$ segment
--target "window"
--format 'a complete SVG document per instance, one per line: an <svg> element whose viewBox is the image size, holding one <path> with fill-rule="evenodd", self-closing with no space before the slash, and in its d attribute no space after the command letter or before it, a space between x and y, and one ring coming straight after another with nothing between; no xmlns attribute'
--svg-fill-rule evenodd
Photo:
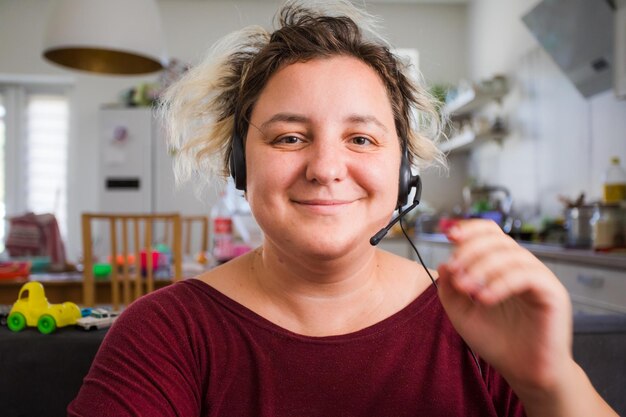
<svg viewBox="0 0 626 417"><path fill-rule="evenodd" d="M62 235L66 236L67 214L67 171L69 116L68 100L63 88L49 85L0 84L0 215L3 217L22 214L31 211L37 213L55 213ZM0 249L4 249L4 243L6 236L6 222L0 222Z"/></svg>
<svg viewBox="0 0 626 417"><path fill-rule="evenodd" d="M2 95L0 95L0 218L4 219L6 215L5 200L5 149L5 141L6 133L5 124L6 112ZM4 251L5 226L6 222L2 220L0 223L0 249Z"/></svg>

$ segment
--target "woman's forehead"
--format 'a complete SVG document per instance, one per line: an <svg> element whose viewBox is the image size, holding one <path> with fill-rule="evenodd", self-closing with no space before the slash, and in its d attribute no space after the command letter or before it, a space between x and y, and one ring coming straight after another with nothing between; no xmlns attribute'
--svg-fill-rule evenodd
<svg viewBox="0 0 626 417"><path fill-rule="evenodd" d="M379 75L369 66L358 58L343 56L336 56L328 58L321 58L285 65L272 75L262 90L255 107L262 116L266 117L270 114L279 113L314 113L322 115L348 117L352 115L366 118L374 116L385 125L393 124L393 112L386 88Z"/></svg>

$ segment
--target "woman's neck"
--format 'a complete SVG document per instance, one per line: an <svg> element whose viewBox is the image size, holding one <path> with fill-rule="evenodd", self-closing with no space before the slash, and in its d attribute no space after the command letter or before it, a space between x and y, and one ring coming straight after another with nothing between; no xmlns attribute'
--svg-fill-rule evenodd
<svg viewBox="0 0 626 417"><path fill-rule="evenodd" d="M368 244L346 250L338 257L305 255L276 246L266 241L256 252L255 260L259 265L258 273L269 273L269 277L263 277L263 279L275 280L284 285L295 288L302 287L308 291L318 292L350 290L352 286L360 286L374 276L377 271L376 267L378 260L377 252Z"/></svg>
<svg viewBox="0 0 626 417"><path fill-rule="evenodd" d="M277 250L273 246L266 244L251 257L250 279L254 281L265 302L261 306L276 324L301 334L318 335L344 334L377 322L377 318L388 303L383 302L389 293L381 277L380 252L373 250L362 251L360 256L351 253L340 259L327 260L313 259L303 260Z"/></svg>

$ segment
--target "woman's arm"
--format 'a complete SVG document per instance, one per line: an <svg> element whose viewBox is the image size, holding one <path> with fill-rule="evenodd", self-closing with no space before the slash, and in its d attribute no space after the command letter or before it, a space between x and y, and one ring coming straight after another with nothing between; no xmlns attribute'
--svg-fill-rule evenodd
<svg viewBox="0 0 626 417"><path fill-rule="evenodd" d="M547 267L503 232L494 222L482 220L463 221L451 230L448 237L455 246L455 252L449 261L439 267L440 297L446 311L456 329L477 354L495 367L506 379L522 401L529 416L617 416L595 390L582 369L574 361L572 354L572 309L567 291Z"/></svg>

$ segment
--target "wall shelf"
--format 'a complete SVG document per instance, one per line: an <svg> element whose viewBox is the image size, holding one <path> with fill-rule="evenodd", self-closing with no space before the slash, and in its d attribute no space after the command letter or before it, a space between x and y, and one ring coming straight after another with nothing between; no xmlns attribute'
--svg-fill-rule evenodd
<svg viewBox="0 0 626 417"><path fill-rule="evenodd" d="M495 132L476 133L468 129L458 134L451 137L447 140L440 143L439 147L443 152L450 153L467 152L473 147L488 141L495 141L499 143L507 136L509 132L505 130Z"/></svg>
<svg viewBox="0 0 626 417"><path fill-rule="evenodd" d="M450 118L468 116L473 112L483 107L493 101L499 101L508 93L508 89L505 84L502 87L485 89L479 87L475 87L462 92L451 101L444 106L443 110Z"/></svg>
<svg viewBox="0 0 626 417"><path fill-rule="evenodd" d="M496 141L500 143L509 133L497 117L490 127L484 126L484 123L478 123L479 127L473 122L474 114L493 102L501 103L502 99L507 95L509 91L507 79L502 76L497 76L491 79L467 88L459 89L454 97L446 103L443 109L444 114L449 118L454 126L448 140L443 141L438 145L441 150L448 153L455 152L467 151L481 143L489 141ZM472 124L477 131L471 129Z"/></svg>

